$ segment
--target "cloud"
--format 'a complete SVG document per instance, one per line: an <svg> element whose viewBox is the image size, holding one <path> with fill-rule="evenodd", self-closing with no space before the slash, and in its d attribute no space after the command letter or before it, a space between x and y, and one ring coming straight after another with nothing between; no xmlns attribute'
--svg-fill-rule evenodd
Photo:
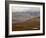
<svg viewBox="0 0 46 38"><path fill-rule="evenodd" d="M12 9L13 12L28 12L26 11L33 12L39 12L40 10L40 8L38 7L25 7L17 6L13 6Z"/></svg>

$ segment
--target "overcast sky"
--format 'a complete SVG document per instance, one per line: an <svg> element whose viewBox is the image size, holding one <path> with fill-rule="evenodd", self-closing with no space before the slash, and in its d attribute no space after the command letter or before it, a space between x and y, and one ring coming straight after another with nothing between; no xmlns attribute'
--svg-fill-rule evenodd
<svg viewBox="0 0 46 38"><path fill-rule="evenodd" d="M31 7L18 5L16 6L12 6L12 13L13 19L19 20L16 22L20 21L24 21L32 18L31 16L40 16L40 8L38 7Z"/></svg>
<svg viewBox="0 0 46 38"><path fill-rule="evenodd" d="M33 12L39 12L40 10L40 8L38 7L27 7L17 6L13 6L12 9L13 12L24 12L28 11Z"/></svg>

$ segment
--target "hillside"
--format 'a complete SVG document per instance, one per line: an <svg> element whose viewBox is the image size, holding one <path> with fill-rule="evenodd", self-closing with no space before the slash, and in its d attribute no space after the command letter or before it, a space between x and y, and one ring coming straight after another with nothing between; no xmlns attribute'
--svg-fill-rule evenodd
<svg viewBox="0 0 46 38"><path fill-rule="evenodd" d="M31 19L24 22L17 23L13 23L12 26L12 31L18 31L29 30L39 30L40 28L40 17L35 17Z"/></svg>

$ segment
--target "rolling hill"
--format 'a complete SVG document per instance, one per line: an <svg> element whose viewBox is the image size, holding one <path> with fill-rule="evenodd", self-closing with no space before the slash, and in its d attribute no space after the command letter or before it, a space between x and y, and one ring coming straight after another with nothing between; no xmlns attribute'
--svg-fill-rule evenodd
<svg viewBox="0 0 46 38"><path fill-rule="evenodd" d="M40 30L40 17L35 17L33 18L28 20L24 22L15 23L12 23L12 31L19 31L30 30ZM16 20L12 21L14 22Z"/></svg>

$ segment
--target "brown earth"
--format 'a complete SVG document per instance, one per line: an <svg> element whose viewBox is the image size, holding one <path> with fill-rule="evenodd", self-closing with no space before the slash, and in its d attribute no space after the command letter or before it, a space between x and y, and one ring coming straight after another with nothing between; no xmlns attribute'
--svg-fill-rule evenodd
<svg viewBox="0 0 46 38"><path fill-rule="evenodd" d="M12 26L12 31L19 31L30 30L40 30L40 17L37 17L30 20L25 21L27 22L17 23L13 23ZM38 29L33 29L33 28L37 28Z"/></svg>

